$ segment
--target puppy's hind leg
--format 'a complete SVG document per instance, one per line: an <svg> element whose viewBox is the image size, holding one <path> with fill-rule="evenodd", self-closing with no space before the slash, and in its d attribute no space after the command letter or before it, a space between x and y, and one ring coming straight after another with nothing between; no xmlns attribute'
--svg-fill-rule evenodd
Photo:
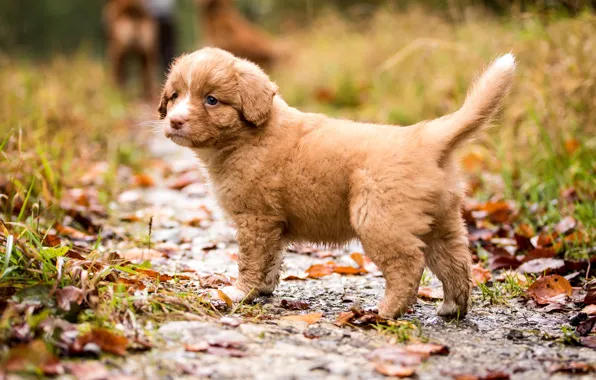
<svg viewBox="0 0 596 380"><path fill-rule="evenodd" d="M444 292L444 301L438 309L438 315L448 317L463 317L467 312L472 285L471 268L471 257L468 247L468 240L464 224L458 206L453 208L440 218L438 218L432 232L425 236L424 240L428 246L425 250L425 257L427 265L443 284Z"/></svg>
<svg viewBox="0 0 596 380"><path fill-rule="evenodd" d="M421 248L423 244L412 231L412 226L401 222L409 220L408 218L399 219L392 217L393 213L382 207L373 207L369 200L360 198L353 207L351 217L353 226L363 246L365 252L382 272L386 282L386 288L383 300L379 304L379 314L386 318L394 318L402 316L412 304L416 302L416 296L424 265L424 256ZM384 203L380 201L379 206Z"/></svg>

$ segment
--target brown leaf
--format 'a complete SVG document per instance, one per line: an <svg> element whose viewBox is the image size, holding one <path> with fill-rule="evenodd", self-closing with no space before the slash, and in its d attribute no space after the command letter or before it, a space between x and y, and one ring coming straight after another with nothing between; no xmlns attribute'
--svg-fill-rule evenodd
<svg viewBox="0 0 596 380"><path fill-rule="evenodd" d="M502 255L494 256L490 261L489 267L491 270L508 269L517 269L521 264L518 258L507 253Z"/></svg>
<svg viewBox="0 0 596 380"><path fill-rule="evenodd" d="M583 301L583 303L587 305L591 305L596 304L596 288L592 288L594 289L589 289Z"/></svg>
<svg viewBox="0 0 596 380"><path fill-rule="evenodd" d="M586 336L591 333L593 329L596 324L596 317L591 317L586 320L581 322L580 323L576 328L576 331L577 335L582 336Z"/></svg>
<svg viewBox="0 0 596 380"><path fill-rule="evenodd" d="M143 275L154 279L158 279L159 281L163 282L171 280L175 278L181 280L190 280L190 277L185 275L179 275L173 276L166 274L161 274L158 272L154 270L142 268L138 268L133 269L138 273Z"/></svg>
<svg viewBox="0 0 596 380"><path fill-rule="evenodd" d="M549 275L539 279L530 286L527 291L527 294L539 304L544 305L550 303L552 298L564 294L570 296L572 293L572 288L569 282L563 277L559 275Z"/></svg>
<svg viewBox="0 0 596 380"><path fill-rule="evenodd" d="M84 295L82 290L74 286L70 285L61 289L57 289L55 293L56 297L56 301L59 308L65 311L70 311L72 303L75 303L80 306L83 301Z"/></svg>
<svg viewBox="0 0 596 380"><path fill-rule="evenodd" d="M440 300L444 298L444 295L442 290L426 286L427 287L419 287L417 295L421 298L431 300Z"/></svg>
<svg viewBox="0 0 596 380"><path fill-rule="evenodd" d="M519 273L532 273L536 274L545 273L550 273L564 267L565 263L563 260L550 258L540 258L523 263L518 269Z"/></svg>
<svg viewBox="0 0 596 380"><path fill-rule="evenodd" d="M284 277L283 276L283 280L291 281L292 280L305 280L310 276L306 273L302 273L304 274L291 274Z"/></svg>
<svg viewBox="0 0 596 380"><path fill-rule="evenodd" d="M537 248L532 250L528 253L525 256L522 260L522 264L523 263L533 260L543 258L551 258L555 256L556 255L556 251L554 249L550 248Z"/></svg>
<svg viewBox="0 0 596 380"><path fill-rule="evenodd" d="M516 241L517 248L517 252L524 252L533 249L533 245L532 245L530 237L525 236L517 233L514 233L514 238Z"/></svg>
<svg viewBox="0 0 596 380"><path fill-rule="evenodd" d="M8 356L3 365L7 372L12 372L31 371L37 369L47 375L60 375L64 373L64 369L60 363L58 358L51 353L43 341L38 339L26 344L20 344L10 349Z"/></svg>
<svg viewBox="0 0 596 380"><path fill-rule="evenodd" d="M128 260L132 262L141 262L147 260L151 260L164 257L163 253L154 249L144 248L132 248L127 250L120 252L120 256L125 260Z"/></svg>
<svg viewBox="0 0 596 380"><path fill-rule="evenodd" d="M43 242L43 243L45 246L52 247L56 247L60 245L61 244L61 240L59 236L52 234L48 234L44 237Z"/></svg>
<svg viewBox="0 0 596 380"><path fill-rule="evenodd" d="M133 184L136 186L146 188L155 186L155 182L151 176L145 173L138 173L140 174L136 174L133 178Z"/></svg>
<svg viewBox="0 0 596 380"><path fill-rule="evenodd" d="M414 353L422 356L439 355L449 355L449 348L443 345L430 343L413 343L415 344L410 344L405 347L406 351L410 353Z"/></svg>
<svg viewBox="0 0 596 380"><path fill-rule="evenodd" d="M587 314L588 315L596 315L596 306L595 304L591 304L586 306L580 311Z"/></svg>
<svg viewBox="0 0 596 380"><path fill-rule="evenodd" d="M128 339L124 336L115 333L109 330L101 328L93 328L92 331L82 336L79 336L73 347L73 352L83 352L85 345L92 343L97 345L102 351L121 356L125 356L128 343Z"/></svg>
<svg viewBox="0 0 596 380"><path fill-rule="evenodd" d="M568 362L566 363L555 364L549 367L549 373L552 374L562 372L562 373L581 374L589 373L595 371L595 367L589 364L580 362Z"/></svg>
<svg viewBox="0 0 596 380"><path fill-rule="evenodd" d="M508 202L504 201L497 202L488 202L478 208L479 211L483 211L489 219L494 223L506 223L510 222L513 214L513 211L511 206Z"/></svg>
<svg viewBox="0 0 596 380"><path fill-rule="evenodd" d="M168 188L176 190L181 190L190 185L202 181L201 175L195 171L190 171L183 173L176 178L171 182L169 183Z"/></svg>
<svg viewBox="0 0 596 380"><path fill-rule="evenodd" d="M281 317L281 320L298 321L302 322L306 322L308 325L313 324L317 322L323 317L323 313L313 313L311 314L293 315Z"/></svg>
<svg viewBox="0 0 596 380"><path fill-rule="evenodd" d="M306 310L310 308L310 305L307 301L295 300L282 299L281 302L281 307L282 307L289 310Z"/></svg>
<svg viewBox="0 0 596 380"><path fill-rule="evenodd" d="M369 257L357 252L355 252L350 255L350 257L357 263L358 267L363 269L367 272L374 272L378 271L378 267L371 261Z"/></svg>
<svg viewBox="0 0 596 380"><path fill-rule="evenodd" d="M387 324L388 320L379 316L377 312L369 310L365 310L355 307L354 307L349 311L340 313L340 314L334 323L335 325L340 327L344 326L348 324L352 324L356 326L361 326L366 327L377 324Z"/></svg>
<svg viewBox="0 0 596 380"><path fill-rule="evenodd" d="M71 240L80 241L90 242L96 240L96 236L92 236L68 226L65 226L60 224L56 224L55 227L56 231L61 235L65 236Z"/></svg>
<svg viewBox="0 0 596 380"><path fill-rule="evenodd" d="M247 356L246 352L243 351L236 348L230 347L225 347L209 346L208 350L207 348L207 353L218 356L225 357L236 357L238 358Z"/></svg>
<svg viewBox="0 0 596 380"><path fill-rule="evenodd" d="M185 342L184 347L185 351L190 352L205 352L209 349L210 345L205 341L200 341L202 342L186 344Z"/></svg>
<svg viewBox="0 0 596 380"><path fill-rule="evenodd" d="M471 267L472 273L473 285L476 286L479 284L483 284L487 282L487 281L491 279L491 273L489 270L485 269L479 264L476 264Z"/></svg>
<svg viewBox="0 0 596 380"><path fill-rule="evenodd" d="M223 286L227 286L232 285L233 281L231 277L219 274L211 274L209 275L203 276L199 278L199 282L202 288L211 288L215 289Z"/></svg>
<svg viewBox="0 0 596 380"><path fill-rule="evenodd" d="M381 362L375 364L375 370L383 375L387 376L396 377L410 377L415 373L416 369L411 367L407 367L402 365L396 364L390 364Z"/></svg>
<svg viewBox="0 0 596 380"><path fill-rule="evenodd" d="M306 274L307 273L309 278L316 278L323 277L329 275L333 273L335 267L335 263L333 262L329 262L325 264L315 264L310 267L306 270Z"/></svg>
<svg viewBox="0 0 596 380"><path fill-rule="evenodd" d="M85 257L83 256L79 253L71 249L70 249L66 252L65 256L74 259L81 260L85 260Z"/></svg>
<svg viewBox="0 0 596 380"><path fill-rule="evenodd" d="M347 311L349 312L341 312L334 323L336 326L342 327L350 323L355 316L356 314L351 311Z"/></svg>

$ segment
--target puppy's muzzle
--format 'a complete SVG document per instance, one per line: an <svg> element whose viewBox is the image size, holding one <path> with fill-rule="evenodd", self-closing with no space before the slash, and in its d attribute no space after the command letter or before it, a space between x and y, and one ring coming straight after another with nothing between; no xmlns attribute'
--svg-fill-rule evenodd
<svg viewBox="0 0 596 380"><path fill-rule="evenodd" d="M170 119L170 124L171 128L175 130L179 130L183 128L188 122L188 117L187 117L183 115L173 115Z"/></svg>

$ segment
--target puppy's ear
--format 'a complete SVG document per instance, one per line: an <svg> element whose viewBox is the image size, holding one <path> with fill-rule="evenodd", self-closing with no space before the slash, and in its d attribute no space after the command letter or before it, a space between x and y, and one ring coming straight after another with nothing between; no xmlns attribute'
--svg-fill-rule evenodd
<svg viewBox="0 0 596 380"><path fill-rule="evenodd" d="M258 66L248 61L242 60L237 60L235 64L237 72L237 77L241 102L241 112L245 119L256 126L261 126L268 120L270 115L274 96L277 92L278 88Z"/></svg>
<svg viewBox="0 0 596 380"><path fill-rule="evenodd" d="M166 117L167 113L167 108L168 100L167 98L165 89L163 89L161 95L160 102L158 107L159 117L160 115L160 120L162 120Z"/></svg>

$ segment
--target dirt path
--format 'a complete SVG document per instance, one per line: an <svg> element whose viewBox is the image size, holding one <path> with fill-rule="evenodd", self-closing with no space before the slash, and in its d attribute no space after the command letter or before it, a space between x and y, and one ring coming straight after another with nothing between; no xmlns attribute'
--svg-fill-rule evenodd
<svg viewBox="0 0 596 380"><path fill-rule="evenodd" d="M259 298L254 305L244 307L240 325L233 327L224 318L223 323L205 320L174 321L153 327L152 334L157 346L153 350L109 362L120 373L145 378L162 378L197 377L257 379L367 379L383 377L365 356L372 351L395 340L395 335L350 327L338 327L333 324L339 314L356 305L365 308L373 308L383 292L383 279L376 272L360 276L333 275L301 281L282 281L272 298ZM422 335L431 341L449 346L450 354L443 356L433 356L417 369L419 379L440 379L462 374L482 376L492 372L503 372L516 379L566 378L567 374L548 375L552 365L569 362L596 363L596 352L588 348L566 346L555 340L563 335L561 328L572 314L541 312L516 299L507 300L507 305L491 306L482 300L479 289L475 289L473 307L465 320L448 322L435 315L435 303L420 301L405 319L420 324ZM173 243L180 247L180 254L169 259L154 259L154 268L171 273L186 270L196 271L197 275L219 273L236 276L238 267L233 255L238 251L233 228L224 221L205 185L201 183L190 185L181 191L168 189L163 179L158 179L155 187L122 195L116 209L120 212L134 211L144 216L153 215L152 240L154 244ZM178 147L158 135L151 140L150 149L153 155L178 172L197 167L196 160L189 151ZM301 254L288 252L285 257L285 273L301 273L313 264L328 261L315 253ZM243 351L230 358L230 352L187 352L183 344L194 344L204 341L224 342L234 347L242 347ZM299 321L280 320L279 316L323 312L321 321L310 325ZM360 249L357 245L334 255L334 262L355 265L348 255ZM282 300L306 301L309 309L295 311L280 307ZM143 235L146 225L138 224L130 227L133 234ZM212 219L205 220L205 209L213 213ZM430 285L437 288L438 282L432 277Z"/></svg>

